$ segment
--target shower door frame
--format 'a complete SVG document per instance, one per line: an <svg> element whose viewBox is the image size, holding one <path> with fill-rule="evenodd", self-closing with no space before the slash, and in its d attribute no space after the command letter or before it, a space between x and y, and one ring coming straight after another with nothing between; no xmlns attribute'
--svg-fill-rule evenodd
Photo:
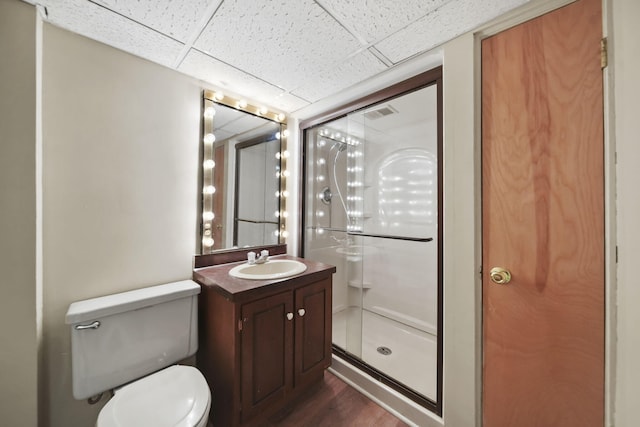
<svg viewBox="0 0 640 427"><path fill-rule="evenodd" d="M406 397L438 415L442 416L443 354L443 306L443 178L443 106L442 65L398 83L300 122L299 129L302 140L302 147L300 154L301 173L299 178L300 200L298 215L300 219L298 234L299 238L298 247L299 256L304 257L304 240L306 224L305 212L307 167L306 162L307 152L307 136L306 131L330 121L346 117L351 113L364 109L391 99L399 97L429 86L436 85L437 109L437 160L438 164L437 173L438 184L437 237L437 346L437 365L436 402L431 400L402 384L339 347L332 345L333 354L345 360L365 373L400 393Z"/></svg>

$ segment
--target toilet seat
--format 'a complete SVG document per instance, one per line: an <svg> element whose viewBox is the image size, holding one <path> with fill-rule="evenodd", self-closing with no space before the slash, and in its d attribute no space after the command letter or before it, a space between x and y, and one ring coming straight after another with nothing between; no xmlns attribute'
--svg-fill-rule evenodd
<svg viewBox="0 0 640 427"><path fill-rule="evenodd" d="M129 384L116 391L114 396L104 407L99 414L96 427L195 427L206 426L211 400L210 390L202 374L195 367L174 365Z"/></svg>

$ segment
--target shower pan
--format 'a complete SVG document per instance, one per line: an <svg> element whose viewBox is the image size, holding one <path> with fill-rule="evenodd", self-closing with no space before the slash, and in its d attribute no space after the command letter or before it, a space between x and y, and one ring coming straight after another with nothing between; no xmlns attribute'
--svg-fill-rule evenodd
<svg viewBox="0 0 640 427"><path fill-rule="evenodd" d="M440 195L438 85L432 84L351 113L343 117L305 128L305 159L303 256L335 265L333 296L333 335L334 353L429 409L439 413L440 404L441 346L442 341L439 309L441 305L439 201Z"/></svg>

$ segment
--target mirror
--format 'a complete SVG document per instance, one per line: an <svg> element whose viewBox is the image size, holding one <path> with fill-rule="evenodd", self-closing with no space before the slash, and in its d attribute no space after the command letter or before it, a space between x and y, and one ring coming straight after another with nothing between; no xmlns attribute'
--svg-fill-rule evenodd
<svg viewBox="0 0 640 427"><path fill-rule="evenodd" d="M284 197L285 177L283 164L286 160L285 144L286 130L284 115L271 112L263 108L248 105L245 101L233 99L218 92L205 91L203 98L203 129L202 170L200 182L201 197L200 210L201 214L199 231L200 255L227 249L281 244L286 236L284 219L285 205Z"/></svg>

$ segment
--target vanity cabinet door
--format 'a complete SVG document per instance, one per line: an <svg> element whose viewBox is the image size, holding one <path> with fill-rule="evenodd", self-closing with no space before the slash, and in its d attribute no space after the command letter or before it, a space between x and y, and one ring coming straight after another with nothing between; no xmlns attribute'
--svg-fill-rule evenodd
<svg viewBox="0 0 640 427"><path fill-rule="evenodd" d="M280 293L248 303L242 305L241 358L241 417L243 422L249 420L259 413L283 400L292 387L293 341L294 320L293 311L293 293L289 291Z"/></svg>
<svg viewBox="0 0 640 427"><path fill-rule="evenodd" d="M310 284L295 291L295 330L294 383L296 388L311 382L317 381L324 369L330 366L331 360L331 336L332 324L331 293L332 287L331 278Z"/></svg>

